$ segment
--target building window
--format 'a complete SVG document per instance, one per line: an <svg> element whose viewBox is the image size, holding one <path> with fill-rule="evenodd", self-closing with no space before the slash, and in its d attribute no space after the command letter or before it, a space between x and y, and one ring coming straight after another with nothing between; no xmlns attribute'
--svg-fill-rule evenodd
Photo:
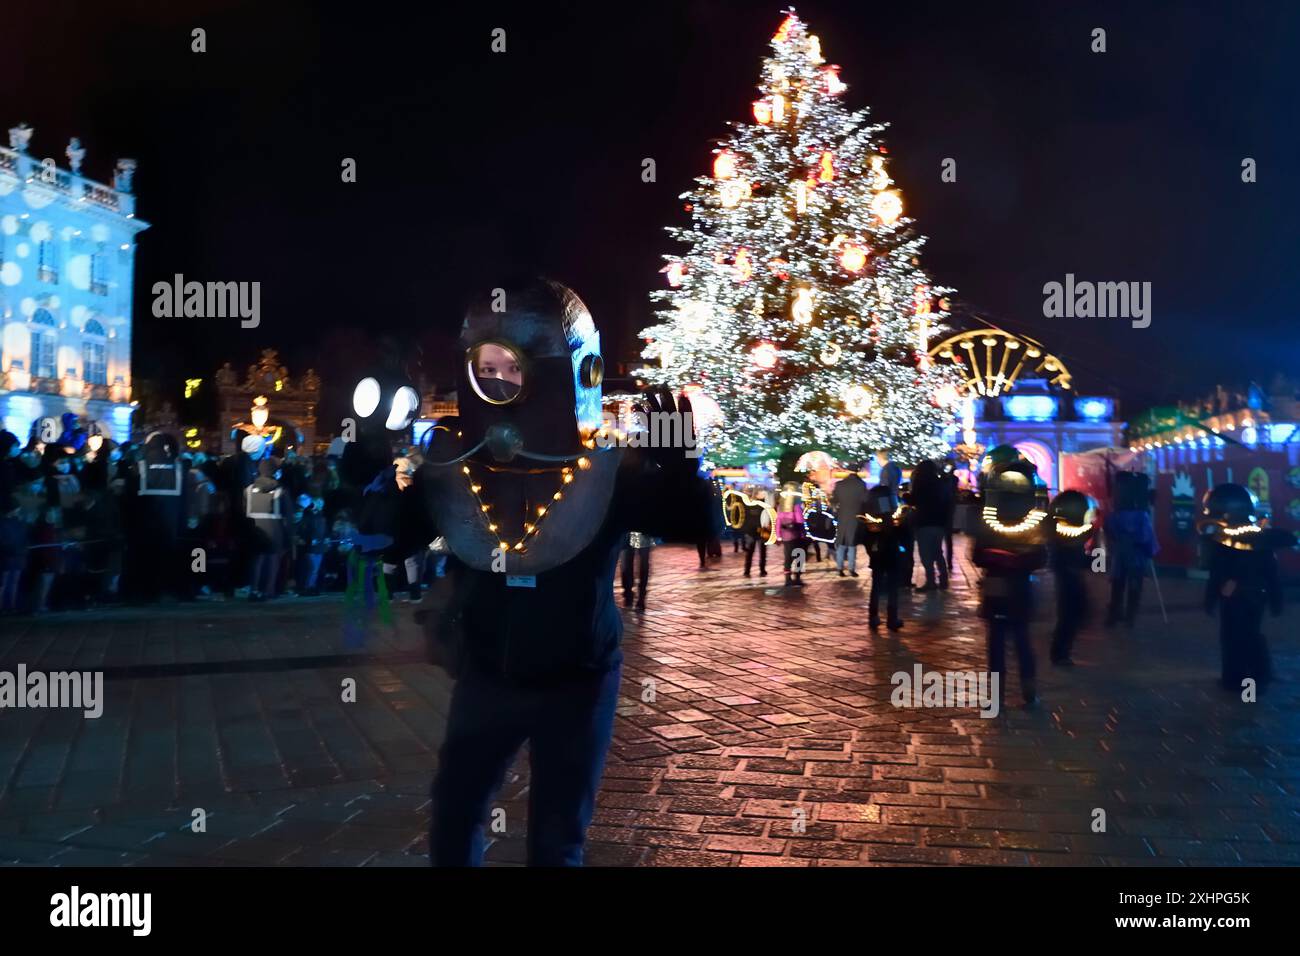
<svg viewBox="0 0 1300 956"><path fill-rule="evenodd" d="M57 339L57 324L52 314L47 309L37 309L30 321L36 327L32 330L31 343L32 375L41 378L56 378L55 354Z"/></svg>
<svg viewBox="0 0 1300 956"><path fill-rule="evenodd" d="M90 290L93 294L108 295L108 256L101 244L98 250L91 255L91 275Z"/></svg>
<svg viewBox="0 0 1300 956"><path fill-rule="evenodd" d="M91 385L107 386L105 331L99 320L92 318L87 320L83 328L83 335L87 338L83 343L83 381Z"/></svg>
<svg viewBox="0 0 1300 956"><path fill-rule="evenodd" d="M83 342L83 362L84 366L83 379L88 385L107 385L106 370L106 352L104 342Z"/></svg>
<svg viewBox="0 0 1300 956"><path fill-rule="evenodd" d="M55 241L51 239L38 242L38 269L37 276L39 281L50 283L57 283L59 266L58 257L58 250Z"/></svg>

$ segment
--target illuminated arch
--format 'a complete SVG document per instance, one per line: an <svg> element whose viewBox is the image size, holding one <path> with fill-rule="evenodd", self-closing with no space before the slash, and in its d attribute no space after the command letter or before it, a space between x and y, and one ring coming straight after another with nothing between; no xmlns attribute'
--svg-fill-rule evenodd
<svg viewBox="0 0 1300 956"><path fill-rule="evenodd" d="M1041 441L1030 439L1014 442L1014 447L1026 458L1036 466L1039 477L1049 489L1055 489L1057 485L1057 477L1056 456L1052 449Z"/></svg>
<svg viewBox="0 0 1300 956"><path fill-rule="evenodd" d="M929 354L934 362L948 361L958 367L964 376L967 395L974 397L994 397L1011 390L1022 372L1036 373L1049 380L1050 385L1065 389L1072 388L1072 377L1064 363L1033 339L990 327L956 334L933 346Z"/></svg>

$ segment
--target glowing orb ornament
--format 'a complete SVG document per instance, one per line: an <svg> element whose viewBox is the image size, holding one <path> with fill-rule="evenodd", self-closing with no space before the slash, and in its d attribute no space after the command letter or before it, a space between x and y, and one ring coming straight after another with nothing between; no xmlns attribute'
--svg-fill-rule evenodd
<svg viewBox="0 0 1300 956"><path fill-rule="evenodd" d="M721 204L726 208L732 208L751 195L751 187L746 181L736 179L723 182L719 189L719 196Z"/></svg>
<svg viewBox="0 0 1300 956"><path fill-rule="evenodd" d="M683 281L686 270L684 263L678 262L673 262L661 269L660 272L666 274L667 281L670 287L675 288L680 287Z"/></svg>
<svg viewBox="0 0 1300 956"><path fill-rule="evenodd" d="M937 389L935 395L935 401L940 407L949 408L957 405L961 400L961 396L959 391L953 384L945 384Z"/></svg>
<svg viewBox="0 0 1300 956"><path fill-rule="evenodd" d="M753 103L753 114L756 122L762 125L767 125L772 122L773 114L772 104L766 100L759 99Z"/></svg>
<svg viewBox="0 0 1300 956"><path fill-rule="evenodd" d="M840 263L845 270L852 273L858 273L864 268L867 260L867 252L865 248L857 244L847 243L843 247L840 254Z"/></svg>
<svg viewBox="0 0 1300 956"><path fill-rule="evenodd" d="M810 35L807 42L807 51L809 59L815 63L821 63L823 59L819 37L815 35Z"/></svg>
<svg viewBox="0 0 1300 956"><path fill-rule="evenodd" d="M853 385L844 390L843 397L844 405L849 414L859 417L869 414L874 405L874 395L866 387L859 385Z"/></svg>
<svg viewBox="0 0 1300 956"><path fill-rule="evenodd" d="M711 318L711 308L705 303L697 301L689 301L682 304L679 309L679 323L684 330L696 333L706 331Z"/></svg>
<svg viewBox="0 0 1300 956"><path fill-rule="evenodd" d="M693 421L699 431L710 430L722 424L724 415L720 405L697 384L688 384L682 388L683 395L688 399L691 405Z"/></svg>
<svg viewBox="0 0 1300 956"><path fill-rule="evenodd" d="M842 352L842 348L837 344L832 342L827 344L822 350L819 356L819 360L824 364L828 366L834 366L839 362Z"/></svg>
<svg viewBox="0 0 1300 956"><path fill-rule="evenodd" d="M903 210L902 200L896 190L886 190L877 194L871 202L871 211L886 225L892 225L899 219Z"/></svg>
<svg viewBox="0 0 1300 956"><path fill-rule="evenodd" d="M716 179L725 180L733 178L737 171L737 161L735 155L728 151L718 153L713 164L713 174Z"/></svg>
<svg viewBox="0 0 1300 956"><path fill-rule="evenodd" d="M839 66L831 66L822 72L825 76L827 92L831 95L837 95L845 91L848 87L839 78Z"/></svg>
<svg viewBox="0 0 1300 956"><path fill-rule="evenodd" d="M778 349L773 343L764 341L755 346L751 351L751 362L760 369L769 370L775 367L778 361Z"/></svg>

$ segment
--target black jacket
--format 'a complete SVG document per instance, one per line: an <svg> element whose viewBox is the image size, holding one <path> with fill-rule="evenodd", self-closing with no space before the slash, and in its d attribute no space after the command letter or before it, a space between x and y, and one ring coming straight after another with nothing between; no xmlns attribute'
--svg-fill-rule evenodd
<svg viewBox="0 0 1300 956"><path fill-rule="evenodd" d="M707 481L702 478L669 479L642 456L630 454L620 469L605 520L590 543L570 561L518 584L531 582L531 586L512 586L506 574L470 569L452 557L447 568L463 610L464 651L470 668L504 677L519 685L553 685L612 667L621 661L622 618L614 602L614 579L618 559L629 531L636 530L667 541L694 543L709 533L711 500Z"/></svg>

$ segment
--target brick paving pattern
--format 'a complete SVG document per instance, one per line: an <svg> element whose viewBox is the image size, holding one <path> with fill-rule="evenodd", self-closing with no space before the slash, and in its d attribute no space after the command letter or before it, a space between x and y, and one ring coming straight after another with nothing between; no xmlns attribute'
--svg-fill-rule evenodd
<svg viewBox="0 0 1300 956"><path fill-rule="evenodd" d="M1069 671L1045 663L1051 579L1045 581L1034 640L1040 652L1042 708L1021 712L1013 679L1002 716L982 720L974 710L894 708L890 676L920 663L927 670L979 670L985 653L969 567L960 566L949 593L903 597L904 631L873 636L865 627L866 576L840 579L825 563L811 565L806 589L784 590L779 571L745 580L728 545L716 570L699 573L693 549L656 548L647 612L628 611L623 697L587 856L592 865L728 866L1300 864L1300 768L1297 611L1268 622L1279 680L1256 704L1218 690L1216 625L1200 613L1198 583L1163 581L1171 623L1163 624L1151 589L1135 630L1086 629ZM104 669L106 709L97 721L68 710L0 710L0 863L38 865L425 865L429 785L451 688L444 676L420 662L418 637L406 606L397 607L397 626L359 654L341 649L341 600L288 598L268 604L194 604L0 621L0 670ZM494 864L522 862L528 763L522 755L499 798L507 826L488 851ZM195 807L207 812L206 833L190 829ZM1092 832L1097 808L1106 811L1106 832ZM347 678L356 681L356 702L341 699Z"/></svg>

